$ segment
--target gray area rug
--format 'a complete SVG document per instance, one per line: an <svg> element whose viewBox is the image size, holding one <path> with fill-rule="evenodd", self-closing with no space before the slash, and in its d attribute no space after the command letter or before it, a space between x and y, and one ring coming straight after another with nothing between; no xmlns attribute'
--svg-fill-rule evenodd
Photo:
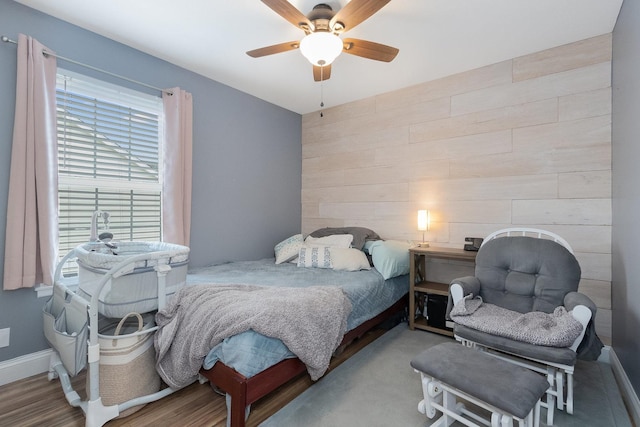
<svg viewBox="0 0 640 427"><path fill-rule="evenodd" d="M452 339L443 336L422 331L410 331L404 322L389 331L328 374L278 412L261 424L261 427L347 427L429 426L432 421L417 411L418 402L422 399L422 393L419 374L414 372L408 363L416 354L429 347ZM576 365L574 396L574 415L555 410L555 427L583 426L632 427L611 369L605 362L580 362ZM543 408L541 415L543 422L547 414Z"/></svg>

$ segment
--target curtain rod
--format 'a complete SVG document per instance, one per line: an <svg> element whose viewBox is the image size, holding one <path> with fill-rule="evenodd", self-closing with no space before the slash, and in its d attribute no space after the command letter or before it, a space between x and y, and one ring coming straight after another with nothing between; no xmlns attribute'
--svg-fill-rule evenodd
<svg viewBox="0 0 640 427"><path fill-rule="evenodd" d="M120 75L86 64L61 56L49 51L43 49L42 53L45 56L51 56L61 60L75 64L104 74L136 84L165 93L169 95L174 95L171 91L153 86L139 81L134 80L124 76ZM17 44L17 41L11 39L4 35L0 37L1 41L18 45Z"/></svg>

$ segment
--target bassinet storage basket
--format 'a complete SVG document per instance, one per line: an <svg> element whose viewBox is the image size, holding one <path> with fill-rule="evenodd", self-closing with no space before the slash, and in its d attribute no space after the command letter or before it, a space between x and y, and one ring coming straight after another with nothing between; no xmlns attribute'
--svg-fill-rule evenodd
<svg viewBox="0 0 640 427"><path fill-rule="evenodd" d="M147 314L143 316L138 313L129 313L121 319L99 319L98 339L100 346L99 374L100 380L99 389L103 404L107 406L120 404L129 400L157 392L160 388L161 380L155 368L155 350L153 340L155 326L153 314ZM145 405L139 405L120 412L119 417L127 416L140 409Z"/></svg>
<svg viewBox="0 0 640 427"><path fill-rule="evenodd" d="M98 312L108 317L119 318L131 312L145 313L158 309L159 292L157 268L166 265L171 267L164 280L164 296L170 297L185 284L189 258L189 247L162 242L135 242L116 242L117 248L112 249L99 242L86 243L75 248L79 270L78 277L78 295L90 301L104 276L113 268L128 258L145 254L149 255L133 263L111 275L109 282L104 285L98 297Z"/></svg>
<svg viewBox="0 0 640 427"><path fill-rule="evenodd" d="M75 376L85 367L87 362L88 308L86 301L67 291L64 287L54 285L52 297L45 304L43 308L43 326L45 337L52 348L56 349L63 364L69 375Z"/></svg>

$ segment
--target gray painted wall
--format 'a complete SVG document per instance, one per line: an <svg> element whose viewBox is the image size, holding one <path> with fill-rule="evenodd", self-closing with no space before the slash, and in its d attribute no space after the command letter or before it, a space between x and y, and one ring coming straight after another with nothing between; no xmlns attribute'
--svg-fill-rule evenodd
<svg viewBox="0 0 640 427"><path fill-rule="evenodd" d="M638 261L640 236L640 187L638 183L638 162L640 158L640 2L625 0L613 33L612 93L613 97L612 123L613 181L612 203L613 221L612 245L612 342L614 350L634 388L636 394L640 395L640 307L640 265Z"/></svg>
<svg viewBox="0 0 640 427"><path fill-rule="evenodd" d="M281 240L300 231L301 205L301 119L299 115L115 42L79 28L9 0L0 0L0 33L16 40L18 33L31 35L60 55L121 75L159 87L179 86L193 94L194 104L193 192L191 246L191 267L246 259L256 259L273 256L273 246ZM0 349L0 362L48 348L43 336L41 309L46 299L36 299L36 294L31 288L8 292L0 291L0 328L11 328L11 346ZM4 242L15 93L16 45L0 42L0 190L0 242ZM141 86L130 84L60 61L59 66L148 92ZM206 55L215 55L215 46L208 45ZM4 258L4 243L0 247L0 261ZM1 279L4 262L0 262Z"/></svg>

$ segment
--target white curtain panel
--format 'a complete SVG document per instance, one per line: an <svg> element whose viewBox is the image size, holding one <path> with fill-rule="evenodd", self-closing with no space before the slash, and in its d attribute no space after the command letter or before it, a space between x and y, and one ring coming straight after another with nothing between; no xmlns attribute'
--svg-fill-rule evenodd
<svg viewBox="0 0 640 427"><path fill-rule="evenodd" d="M41 283L52 285L57 259L58 235L58 185L55 94L56 88L56 57L43 55L45 47L33 38L20 34L18 39L17 60L16 105L14 123L7 214L3 289L8 290L34 286Z"/></svg>
<svg viewBox="0 0 640 427"><path fill-rule="evenodd" d="M163 144L163 179L162 200L163 222L163 241L180 245L189 246L190 236L192 181L192 95L176 87L163 92L163 99L165 119L165 126Z"/></svg>

